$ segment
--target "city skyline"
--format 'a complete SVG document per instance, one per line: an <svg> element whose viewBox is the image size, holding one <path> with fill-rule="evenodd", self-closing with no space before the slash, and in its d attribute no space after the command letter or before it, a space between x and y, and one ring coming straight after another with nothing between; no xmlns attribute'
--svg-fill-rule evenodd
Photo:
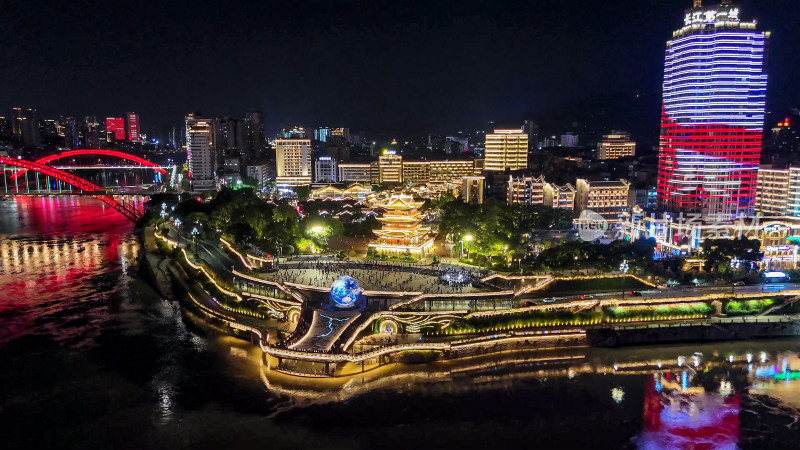
<svg viewBox="0 0 800 450"><path fill-rule="evenodd" d="M263 110L269 133L293 123L317 124L338 123L380 134L402 134L479 127L493 120L502 128L526 118L585 123L604 111L615 128L627 127L640 142L657 143L663 46L680 22L675 12L691 6L687 0L669 2L574 2L568 7L555 2L543 2L523 8L516 4L467 2L418 8L411 4L385 6L349 4L345 9L331 3L313 8L283 5L240 8L252 16L272 18L270 27L258 26L239 9L229 8L201 21L215 37L214 45L202 45L211 38L185 39L189 20L169 22L182 14L193 20L198 12L173 3L154 10L143 7L117 15L112 4L86 9L87 19L101 14L106 20L98 21L98 36L106 27L129 28L134 24L153 30L98 43L90 33L76 34L66 21L43 24L47 16L20 3L8 5L18 18L9 30L19 37L9 50L11 59L20 62L3 69L5 78L16 81L0 91L0 104L37 108L41 116L140 113L146 127L178 124L188 111L201 111L207 117L231 116L251 108ZM798 31L791 27L797 8L746 1L737 3L759 20L760 28L774 32L767 64L790 68L799 62L792 44L798 41ZM779 116L798 103L799 80L790 71L769 70L772 74L766 110ZM74 52L51 54L42 41L57 34L72 38ZM82 63L70 55L83 53L105 55L103 71ZM33 66L24 56L33 53L48 66L47 72ZM515 71L502 70L500 61L510 57L518 59ZM237 19L237 31L220 29L227 19ZM432 33L445 38L431 45L422 44ZM197 68L206 58L222 62ZM256 63L240 64L252 55L259 55ZM191 70L196 83L182 82ZM613 97L620 100L618 105L607 105ZM53 5L53 15L64 5Z"/></svg>

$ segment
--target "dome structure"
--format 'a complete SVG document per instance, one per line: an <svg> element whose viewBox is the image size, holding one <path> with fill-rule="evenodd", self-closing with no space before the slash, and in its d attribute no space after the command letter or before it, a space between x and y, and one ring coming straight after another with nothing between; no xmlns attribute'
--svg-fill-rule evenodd
<svg viewBox="0 0 800 450"><path fill-rule="evenodd" d="M355 304L361 294L361 290L357 281L353 278L349 276L341 276L331 285L330 295L335 304L338 308L352 308Z"/></svg>

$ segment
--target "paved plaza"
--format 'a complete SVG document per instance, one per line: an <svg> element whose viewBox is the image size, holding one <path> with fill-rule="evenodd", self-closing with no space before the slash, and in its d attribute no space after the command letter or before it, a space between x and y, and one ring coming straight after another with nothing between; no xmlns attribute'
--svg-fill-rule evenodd
<svg viewBox="0 0 800 450"><path fill-rule="evenodd" d="M282 264L281 269L276 272L261 274L261 277L267 280L281 282L289 282L314 286L328 287L339 277L345 275L355 278L363 290L368 290L421 292L430 293L463 293L476 292L481 290L472 286L472 281L481 278L484 274L475 269L454 265L440 264L433 268L429 266L418 266L414 264L401 265L397 264L374 263L366 261L340 263L336 262L307 260L302 262L294 261Z"/></svg>

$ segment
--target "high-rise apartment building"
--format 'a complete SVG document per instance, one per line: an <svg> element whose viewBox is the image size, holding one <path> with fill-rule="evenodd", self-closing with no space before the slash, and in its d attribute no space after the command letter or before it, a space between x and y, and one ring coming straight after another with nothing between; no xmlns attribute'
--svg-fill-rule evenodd
<svg viewBox="0 0 800 450"><path fill-rule="evenodd" d="M684 26L673 33L666 49L657 191L659 203L667 211L700 213L707 219L727 219L752 213L756 197L757 175L762 139L767 81L764 62L768 32L758 31L756 23L741 21L739 8L726 0L715 6L703 7L700 0L695 0L694 7L685 11Z"/></svg>
<svg viewBox="0 0 800 450"><path fill-rule="evenodd" d="M266 144L264 128L264 120L262 111L247 111L241 125L242 129L243 146L247 153L251 157L258 158L261 154Z"/></svg>
<svg viewBox="0 0 800 450"><path fill-rule="evenodd" d="M125 126L125 120L121 117L107 117L106 120L106 130L107 136L109 136L113 139L119 141L125 140L126 135Z"/></svg>
<svg viewBox="0 0 800 450"><path fill-rule="evenodd" d="M783 169L777 169L767 166L762 166L758 172L758 182L755 211L766 216L800 216L800 167L794 166Z"/></svg>
<svg viewBox="0 0 800 450"><path fill-rule="evenodd" d="M215 182L214 178L215 160L212 147L212 127L211 120L202 118L198 115L194 114L190 114L186 116L186 130L187 158L191 190L196 191L209 190L214 189Z"/></svg>
<svg viewBox="0 0 800 450"><path fill-rule="evenodd" d="M24 145L27 147L35 147L41 145L41 132L37 115L35 109L31 108L14 108L14 122L12 126L14 135L21 137Z"/></svg>
<svg viewBox="0 0 800 450"><path fill-rule="evenodd" d="M312 178L311 139L280 138L275 140L277 184L287 186L298 186L310 184Z"/></svg>
<svg viewBox="0 0 800 450"><path fill-rule="evenodd" d="M494 130L494 133L487 133L485 136L485 148L484 152L485 162L485 170L490 171L502 171L506 169L516 170L527 168L528 144L528 135L520 129L506 129L504 130Z"/></svg>
<svg viewBox="0 0 800 450"><path fill-rule="evenodd" d="M75 149L78 147L79 141L77 122L74 117L68 117L63 121L64 132L65 148L70 149Z"/></svg>
<svg viewBox="0 0 800 450"><path fill-rule="evenodd" d="M538 148L539 133L539 129L538 125L535 121L525 120L522 128L523 132L527 134L528 140L529 149L533 150Z"/></svg>
<svg viewBox="0 0 800 450"><path fill-rule="evenodd" d="M13 107L12 126L13 136L22 136L22 131L23 115L22 108L18 107Z"/></svg>
<svg viewBox="0 0 800 450"><path fill-rule="evenodd" d="M612 134L604 135L598 145L598 159L616 159L635 155L636 143L632 141L629 133L622 131L612 131Z"/></svg>
<svg viewBox="0 0 800 450"><path fill-rule="evenodd" d="M138 114L131 112L127 112L127 136L129 141L140 141L140 131L139 118Z"/></svg>

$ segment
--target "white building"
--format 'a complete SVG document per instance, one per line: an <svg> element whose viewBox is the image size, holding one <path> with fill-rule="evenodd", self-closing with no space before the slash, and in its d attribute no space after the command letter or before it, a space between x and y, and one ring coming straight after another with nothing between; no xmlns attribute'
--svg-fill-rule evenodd
<svg viewBox="0 0 800 450"><path fill-rule="evenodd" d="M311 149L311 139L284 138L275 139L276 157L276 170L277 174L276 181L277 185L290 186L295 186L310 185L312 178Z"/></svg>
<svg viewBox="0 0 800 450"><path fill-rule="evenodd" d="M325 182L336 183L338 179L337 162L332 156L319 156L315 162L314 181L317 182Z"/></svg>
<svg viewBox="0 0 800 450"><path fill-rule="evenodd" d="M197 117L193 114L186 115L186 134L188 167L191 190L196 191L211 190L215 188L214 167L215 158L212 148L212 129L210 120Z"/></svg>

